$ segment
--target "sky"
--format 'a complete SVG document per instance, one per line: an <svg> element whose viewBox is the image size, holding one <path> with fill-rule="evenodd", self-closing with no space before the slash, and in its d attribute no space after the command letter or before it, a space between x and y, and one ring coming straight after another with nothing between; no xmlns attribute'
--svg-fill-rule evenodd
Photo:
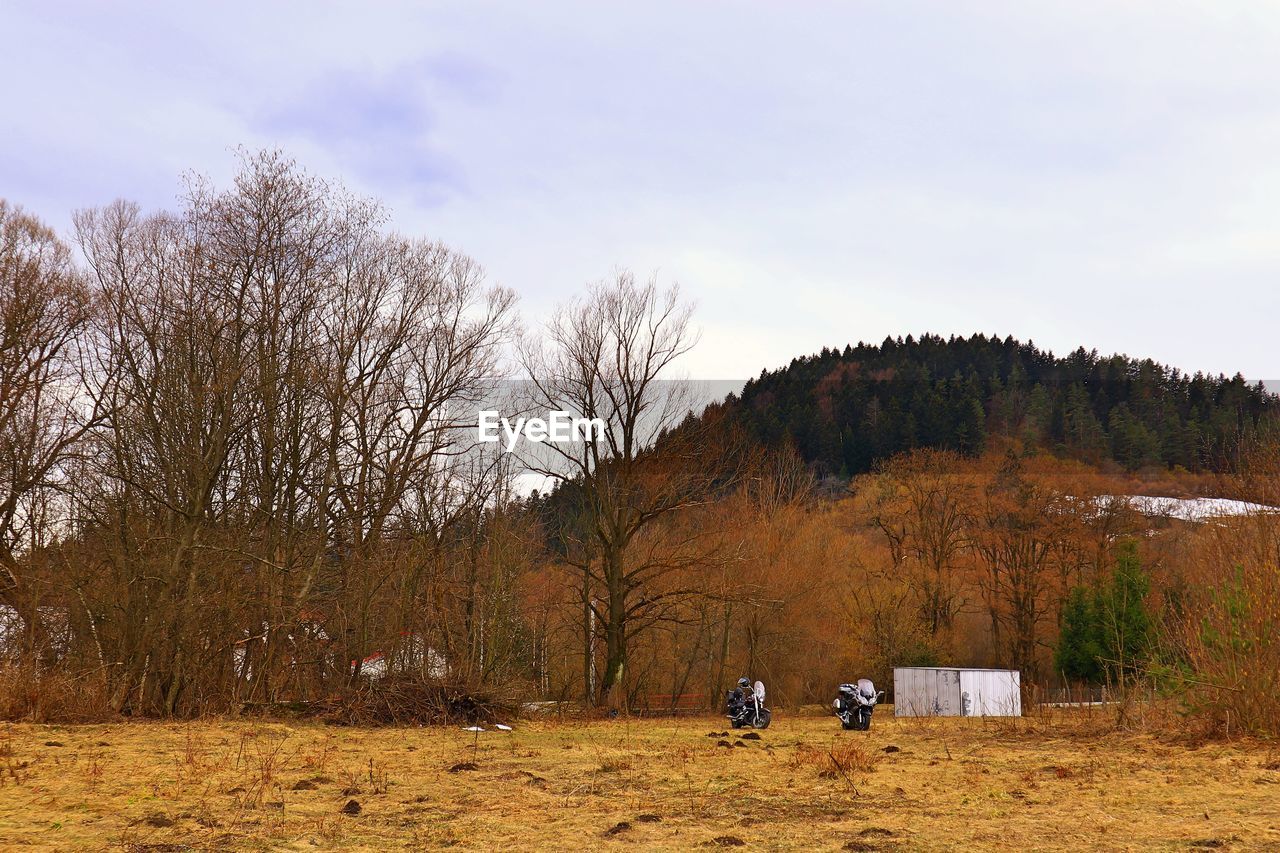
<svg viewBox="0 0 1280 853"><path fill-rule="evenodd" d="M696 379L744 379L825 347L919 333L1012 335L1062 354L1079 346L1155 359L1186 370L1280 379L1280 3L1113 0L810 2L485 2L91 3L6 0L0 10L8 70L0 129L0 194L66 231L74 210L125 197L151 208L174 207L182 174L191 170L225 183L236 167L235 148L282 147L308 169L387 203L398 231L442 240L482 262L491 280L519 291L528 324L620 267L679 286L694 304L702 339L680 370Z"/></svg>

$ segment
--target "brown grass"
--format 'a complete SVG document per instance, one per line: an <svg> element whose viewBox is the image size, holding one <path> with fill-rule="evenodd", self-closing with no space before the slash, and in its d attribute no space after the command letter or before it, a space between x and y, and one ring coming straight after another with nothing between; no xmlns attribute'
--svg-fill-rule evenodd
<svg viewBox="0 0 1280 853"><path fill-rule="evenodd" d="M360 729L247 721L0 726L0 848L160 850L179 845L208 850L565 848L680 849L745 846L781 849L1191 849L1193 845L1246 849L1280 844L1280 775L1274 750L1245 743L1173 744L1135 733L1083 734L1080 727L1039 719L996 724L973 720L908 721L878 716L870 733L843 732L833 718L780 715L758 741L719 735L721 720L626 720L584 723L524 722L512 733L471 734L458 728Z"/></svg>

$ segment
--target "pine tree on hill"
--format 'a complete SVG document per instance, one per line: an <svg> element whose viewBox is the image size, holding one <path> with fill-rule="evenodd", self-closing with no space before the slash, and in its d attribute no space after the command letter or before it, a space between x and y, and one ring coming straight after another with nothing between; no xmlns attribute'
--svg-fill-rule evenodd
<svg viewBox="0 0 1280 853"><path fill-rule="evenodd" d="M790 442L819 474L847 476L867 472L880 460L917 447L944 449L971 456L982 452L992 438L1014 438L1031 448L1039 447L1096 463L1112 461L1132 470L1159 465L1197 471L1230 471L1238 446L1280 415L1280 399L1240 377L1189 375L1154 362L1078 349L1063 358L1016 339L976 334L967 338L925 335L823 349L818 355L796 358L784 369L763 372L723 406L728 417L766 447Z"/></svg>

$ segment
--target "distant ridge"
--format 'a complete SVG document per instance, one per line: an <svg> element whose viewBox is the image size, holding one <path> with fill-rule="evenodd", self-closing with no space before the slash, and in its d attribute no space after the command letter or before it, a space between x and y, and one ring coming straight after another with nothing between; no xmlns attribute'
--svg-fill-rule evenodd
<svg viewBox="0 0 1280 853"><path fill-rule="evenodd" d="M970 456L982 452L993 437L1018 438L1028 445L1096 463L1112 461L1130 470L1151 466L1203 471L1231 471L1241 442L1280 420L1280 398L1242 377L1189 375L1151 360L1118 355L1104 357L1081 348L1062 358L1037 348L1032 342L984 335L945 338L928 334L821 351L749 381L740 394L712 407L766 447L790 443L820 474L849 476L871 470L877 461L916 447L947 448Z"/></svg>

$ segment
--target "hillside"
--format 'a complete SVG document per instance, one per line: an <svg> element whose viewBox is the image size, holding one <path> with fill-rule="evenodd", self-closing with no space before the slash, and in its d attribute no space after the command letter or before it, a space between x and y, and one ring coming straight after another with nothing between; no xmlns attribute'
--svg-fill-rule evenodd
<svg viewBox="0 0 1280 853"><path fill-rule="evenodd" d="M877 461L915 447L947 448L970 456L980 453L994 437L1008 438L1097 464L1113 462L1129 470L1155 466L1201 471L1229 471L1241 442L1278 418L1280 399L1240 377L1189 375L1155 362L1118 355L1104 357L1081 348L1062 358L1037 348L1033 343L976 334L968 338L931 336L890 339L874 346L864 343L793 360L787 367L760 375L722 405L723 414L768 447L792 442L801 456L821 474L849 476L870 470Z"/></svg>

